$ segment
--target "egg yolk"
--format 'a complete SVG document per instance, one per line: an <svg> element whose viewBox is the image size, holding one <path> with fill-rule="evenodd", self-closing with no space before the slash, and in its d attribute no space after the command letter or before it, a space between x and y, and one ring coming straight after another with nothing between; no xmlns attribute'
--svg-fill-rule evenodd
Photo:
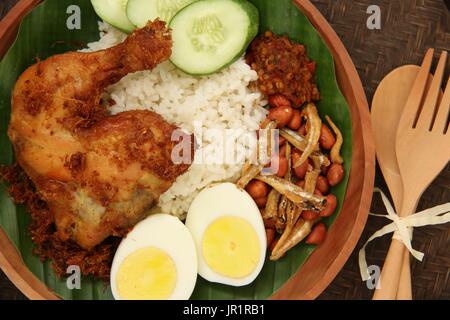
<svg viewBox="0 0 450 320"><path fill-rule="evenodd" d="M175 265L171 257L163 251L154 247L147 247L136 251L127 256L119 268L116 279L118 292L121 299L130 300L161 300L168 299L175 289L177 277L177 273Z"/></svg>
<svg viewBox="0 0 450 320"><path fill-rule="evenodd" d="M256 268L260 258L260 246L259 239L256 232L250 223L243 219L235 216L226 216L216 220L207 227L202 240L202 253L206 262L211 269L221 275L237 279L245 277L251 274Z"/></svg>

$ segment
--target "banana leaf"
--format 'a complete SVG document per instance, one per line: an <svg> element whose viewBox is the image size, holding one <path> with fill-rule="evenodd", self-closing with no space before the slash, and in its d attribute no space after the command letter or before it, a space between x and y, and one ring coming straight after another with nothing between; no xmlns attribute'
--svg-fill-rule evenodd
<svg viewBox="0 0 450 320"><path fill-rule="evenodd" d="M14 163L14 155L11 144L7 136L7 127L9 122L11 93L15 83L22 72L39 58L44 59L55 54L80 49L80 45L99 39L98 20L89 0L46 0L23 19L16 41L0 63L0 164L9 165ZM317 62L316 80L323 99L317 104L322 117L329 115L342 131L344 138L342 153L345 163L346 174L343 183L332 190L339 200L337 212L341 209L346 190L351 163L352 147L352 131L348 106L337 84L332 56L318 33L302 12L289 0L250 0L259 8L261 17L260 32L271 30L277 34L287 34L293 40L305 44L309 56ZM91 278L83 278L80 290L68 290L65 279L57 278L48 261L43 263L32 253L33 245L28 230L30 216L22 206L15 205L7 192L7 186L0 182L0 227L4 230L20 252L25 263L34 274L58 295L65 299L113 299L108 284ZM266 261L264 268L256 280L250 285L238 288L210 283L199 277L192 299L264 299L269 297L296 273L314 250L314 246L303 244L294 247L284 258L277 262ZM81 10L81 29L68 30L66 23L69 16L66 9L75 3ZM329 227L339 213L324 221Z"/></svg>

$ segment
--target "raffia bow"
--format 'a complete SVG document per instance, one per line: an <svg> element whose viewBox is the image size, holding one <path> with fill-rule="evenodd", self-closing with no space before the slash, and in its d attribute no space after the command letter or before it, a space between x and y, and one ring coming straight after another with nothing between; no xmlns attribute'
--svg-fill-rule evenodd
<svg viewBox="0 0 450 320"><path fill-rule="evenodd" d="M418 227L442 224L450 222L450 203L443 204L435 207L424 210L406 217L400 217L398 216L389 200L380 188L375 188L374 192L379 192L387 211L387 215L383 215L370 213L369 215L387 218L392 221L392 222L376 232L369 238L359 252L359 264L361 276L363 281L367 281L369 278L365 249L368 244L373 240L393 232L394 233L393 238L397 240L402 241L413 257L422 262L424 255L424 253L414 250L411 243L412 239L412 232L414 227Z"/></svg>

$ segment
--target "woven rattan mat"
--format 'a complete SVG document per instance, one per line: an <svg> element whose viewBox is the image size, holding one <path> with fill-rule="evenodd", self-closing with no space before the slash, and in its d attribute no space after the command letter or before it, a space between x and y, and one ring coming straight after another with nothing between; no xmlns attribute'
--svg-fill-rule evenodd
<svg viewBox="0 0 450 320"><path fill-rule="evenodd" d="M437 49L436 55L442 50L450 51L450 13L443 0L312 0L339 35L353 59L363 83L370 103L377 86L384 76L396 67L406 64L420 64L422 58L426 49L430 47ZM413 294L416 299L450 299L450 229L448 225L417 229L414 233L413 245L416 249L426 253L423 263L412 261ZM371 234L382 227L388 221L381 218L370 217L365 230L357 247L343 269L325 292L321 295L319 299L369 299L373 294L360 279L357 257L358 251ZM425 193L419 205L420 210L450 201L450 164ZM368 246L367 255L369 264L382 266L390 241L389 236L385 237ZM0 271L0 299L25 299L22 295ZM371 5L378 5L381 10L382 25L380 30L369 30L366 25L368 16L367 9ZM4 15L17 0L1 0L0 5L0 18ZM381 213L385 212L380 199L376 196L373 202L372 211ZM375 184L387 192L386 186L379 169ZM447 67L447 78L449 72Z"/></svg>

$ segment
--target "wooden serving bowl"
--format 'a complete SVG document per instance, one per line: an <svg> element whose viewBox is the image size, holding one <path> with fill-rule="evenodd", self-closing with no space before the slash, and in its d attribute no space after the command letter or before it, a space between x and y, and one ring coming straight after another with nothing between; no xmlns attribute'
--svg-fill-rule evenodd
<svg viewBox="0 0 450 320"><path fill-rule="evenodd" d="M345 199L341 212L328 232L327 240L317 248L297 273L281 288L273 294L272 299L314 299L322 293L342 268L354 249L366 223L371 202L373 189L375 170L375 148L372 134L368 103L359 77L355 67L347 51L337 35L321 14L309 0L293 0L309 19L320 34L330 50L334 59L338 84L349 105L353 129L353 142L352 167ZM29 271L15 247L0 227L0 266L12 282L30 299L60 299L53 293L38 279ZM21 0L0 23L0 59L14 41L21 19L42 0Z"/></svg>

